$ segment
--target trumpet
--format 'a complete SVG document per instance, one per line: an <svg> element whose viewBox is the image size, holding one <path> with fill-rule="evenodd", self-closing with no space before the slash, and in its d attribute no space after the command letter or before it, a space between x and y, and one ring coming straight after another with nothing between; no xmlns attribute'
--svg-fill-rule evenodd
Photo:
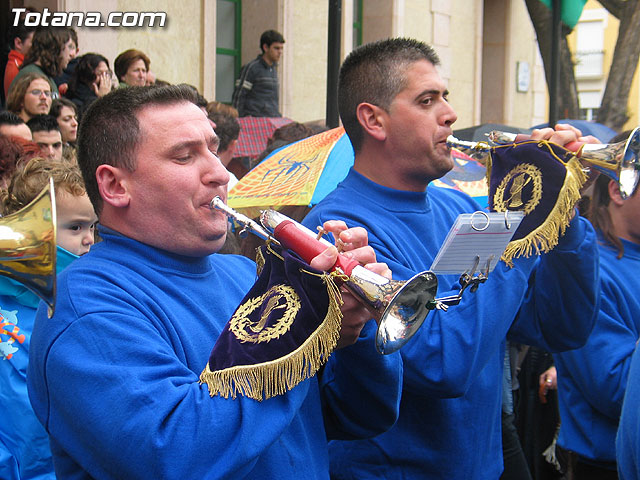
<svg viewBox="0 0 640 480"><path fill-rule="evenodd" d="M632 131L627 140L610 144L587 144L580 142L571 142L563 147L568 150L574 152L581 161L597 171L606 175L618 183L622 198L626 199L635 193L640 179L640 126ZM466 142L449 135L446 143L451 147L456 148L484 165L493 148L489 142ZM521 135L498 131L493 131L488 134L488 140L494 144L504 145L518 141L524 140Z"/></svg>
<svg viewBox="0 0 640 480"><path fill-rule="evenodd" d="M50 178L50 182L31 203L15 213L0 218L0 274L19 282L38 296L47 304L49 317L53 315L55 305L56 283L56 232L55 199L53 182Z"/></svg>
<svg viewBox="0 0 640 480"><path fill-rule="evenodd" d="M437 308L446 310L446 306L435 299L438 283L435 273L428 271L422 272L405 281L390 280L363 267L355 260L339 254L338 259L332 269L348 278L344 284L354 295L372 314L378 325L375 344L379 354L390 354L400 349L417 331L424 321L430 311ZM308 263L316 256L332 244L297 222L274 210L264 210L260 217L261 225L227 206L220 197L215 197L210 204L211 208L220 210L241 225L243 229L292 251L296 253Z"/></svg>

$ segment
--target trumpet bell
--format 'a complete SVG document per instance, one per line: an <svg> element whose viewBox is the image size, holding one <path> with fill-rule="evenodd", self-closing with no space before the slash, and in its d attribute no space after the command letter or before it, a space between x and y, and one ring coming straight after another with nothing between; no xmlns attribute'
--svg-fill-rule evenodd
<svg viewBox="0 0 640 480"><path fill-rule="evenodd" d="M423 272L402 283L401 287L395 292L384 310L378 323L376 338L376 348L380 354L390 354L400 349L417 331L423 323L432 308L437 291L437 277L431 272Z"/></svg>
<svg viewBox="0 0 640 480"><path fill-rule="evenodd" d="M56 279L56 225L55 200L52 179L50 182L31 203L15 213L0 218L0 274L17 281L41 298L48 306L49 316L51 316L55 307Z"/></svg>
<svg viewBox="0 0 640 480"><path fill-rule="evenodd" d="M579 157L592 168L606 175L618 183L620 189L621 197L625 199L633 195L637 188L640 177L640 127L636 127L629 136L627 140L610 144L585 144L579 153Z"/></svg>
<svg viewBox="0 0 640 480"><path fill-rule="evenodd" d="M376 320L378 327L375 341L378 352L382 354L390 354L400 349L417 331L435 305L434 301L437 291L437 276L429 271L422 272L406 281L389 280L362 267L355 267L345 285L367 308Z"/></svg>

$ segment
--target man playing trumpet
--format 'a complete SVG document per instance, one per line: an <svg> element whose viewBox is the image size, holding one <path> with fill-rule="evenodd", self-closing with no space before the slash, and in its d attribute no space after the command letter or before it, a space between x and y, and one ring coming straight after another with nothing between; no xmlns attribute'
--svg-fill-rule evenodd
<svg viewBox="0 0 640 480"><path fill-rule="evenodd" d="M214 396L198 380L216 339L255 280L255 264L244 257L214 253L224 245L228 219L223 212L209 209L214 196L225 198L229 175L217 156L218 140L206 115L197 107L194 89L184 86L121 88L95 101L86 113L80 126L78 158L90 198L99 217L101 242L59 278L56 312L50 320L41 307L32 336L28 376L30 397L35 413L49 434L56 474L61 478L129 479L138 478L175 479L181 478L329 479L327 439L371 436L390 427L397 418L401 373L400 356L379 356L374 347L375 324L357 300L345 294L340 346L355 344L334 352L321 373L302 382L285 393L260 402L243 395L234 399ZM349 255L365 263L376 261L363 229L348 229L339 221L324 225L344 242ZM333 246L312 260L311 267L327 271L336 261L337 250ZM387 266L375 263L369 267L378 273L388 274Z"/></svg>
<svg viewBox="0 0 640 480"><path fill-rule="evenodd" d="M474 294L469 294L454 309L433 311L415 336L402 349L404 379L399 421L389 431L371 439L330 442L331 467L333 478L384 479L498 479L503 468L501 442L501 399L503 362L506 336L516 341L554 351L582 346L594 324L594 307L598 301L598 254L593 230L586 221L576 215L553 251L540 257L516 258L512 269L501 262ZM339 112L355 151L355 164L345 180L306 216L304 224L312 229L328 218L341 218L350 226L364 226L369 232L369 243L401 281L429 268L457 215L482 210L469 196L453 190L432 188L428 183L443 176L453 165L447 141L457 116L447 99L449 93L437 70L439 59L432 48L415 40L396 38L368 44L350 53L341 68L339 84ZM591 141L569 126L534 131L531 138L564 145L572 141ZM458 276L441 276L439 297L459 291Z"/></svg>

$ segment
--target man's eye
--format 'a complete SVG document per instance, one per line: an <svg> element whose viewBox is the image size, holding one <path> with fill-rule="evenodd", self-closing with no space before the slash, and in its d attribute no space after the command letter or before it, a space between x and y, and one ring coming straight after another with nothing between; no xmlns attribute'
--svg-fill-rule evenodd
<svg viewBox="0 0 640 480"><path fill-rule="evenodd" d="M80 226L82 225L71 225L69 229L75 232L80 231L82 227Z"/></svg>

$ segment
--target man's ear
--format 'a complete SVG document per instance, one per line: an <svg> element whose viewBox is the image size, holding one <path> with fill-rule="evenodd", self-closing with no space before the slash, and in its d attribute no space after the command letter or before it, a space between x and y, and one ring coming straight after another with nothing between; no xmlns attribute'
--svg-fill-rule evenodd
<svg viewBox="0 0 640 480"><path fill-rule="evenodd" d="M356 113L357 119L367 134L380 141L384 141L386 138L385 124L386 125L385 117L386 113L383 109L375 105L368 103L361 103L357 106Z"/></svg>
<svg viewBox="0 0 640 480"><path fill-rule="evenodd" d="M608 190L611 201L617 206L621 206L624 202L620 190L619 184L615 180L611 180L608 185Z"/></svg>
<svg viewBox="0 0 640 480"><path fill-rule="evenodd" d="M118 208L123 208L128 206L130 202L130 197L128 189L126 170L109 165L103 164L98 167L96 171L96 178L100 194L104 202Z"/></svg>
<svg viewBox="0 0 640 480"><path fill-rule="evenodd" d="M235 149L237 145L237 139L234 139L229 142L227 149L227 150L232 152L236 150Z"/></svg>

